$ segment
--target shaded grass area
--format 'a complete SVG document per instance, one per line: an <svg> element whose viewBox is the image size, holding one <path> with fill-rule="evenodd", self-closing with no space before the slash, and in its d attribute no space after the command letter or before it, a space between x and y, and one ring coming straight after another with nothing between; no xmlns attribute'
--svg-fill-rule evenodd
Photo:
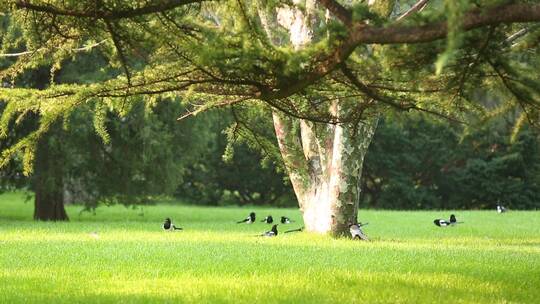
<svg viewBox="0 0 540 304"><path fill-rule="evenodd" d="M280 227L282 231L300 226L301 217L298 211L293 209L204 207L161 205L144 208L144 213L119 206L98 209L96 215L85 213L79 215L80 207L71 206L67 209L72 221L68 223L37 223L32 221L32 203L24 204L21 193L0 195L0 303L136 302L265 303L431 303L440 301L466 303L538 303L540 295L540 212L515 211L504 214L487 211L455 211L458 219L466 222L458 227L438 228L431 222L435 217L449 217L450 211L436 212L360 211L360 219L371 223L364 230L374 241L367 243L304 233L292 233L269 239L254 236L270 228L267 224L259 223L252 225L234 224L254 209L260 219L271 213L276 218L285 214L298 222ZM168 216L186 230L169 234L160 230L161 221Z"/></svg>

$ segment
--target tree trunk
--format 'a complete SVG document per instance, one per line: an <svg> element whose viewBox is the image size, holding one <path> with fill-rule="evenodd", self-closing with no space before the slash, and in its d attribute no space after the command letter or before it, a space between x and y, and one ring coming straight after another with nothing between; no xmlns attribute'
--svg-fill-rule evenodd
<svg viewBox="0 0 540 304"><path fill-rule="evenodd" d="M363 161L377 124L377 118L372 118L356 124L329 124L315 123L286 117L275 111L273 117L276 135L282 156L303 215L306 230L321 233L331 233L335 236L349 235L349 224L356 223L360 196L360 183ZM289 6L280 7L274 17L272 12L259 10L259 15L264 28L270 40L277 44L281 43L273 34L273 30L280 25L288 29L290 42L296 49L300 49L311 42L314 34L313 28L317 21L314 12L316 4L314 0L292 0L295 5L304 6L304 10ZM345 117L347 113L354 105L343 101L336 101L329 110L337 117ZM373 5L373 0L368 4Z"/></svg>
<svg viewBox="0 0 540 304"><path fill-rule="evenodd" d="M62 131L57 127L52 127L50 131L39 140L35 153L34 174L35 207L34 214L34 220L51 221L65 221L69 220L64 207L63 158L61 151L61 144L58 136L52 135L58 130Z"/></svg>
<svg viewBox="0 0 540 304"><path fill-rule="evenodd" d="M300 132L295 132L295 125L298 121L275 112L273 116L276 135L282 156L288 171L303 217L306 230L321 233L331 232L334 236L348 235L348 224L356 223L360 194L360 179L364 157L367 151L376 127L376 119L366 121L355 126L345 124L341 125L322 124L303 121L299 121Z"/></svg>

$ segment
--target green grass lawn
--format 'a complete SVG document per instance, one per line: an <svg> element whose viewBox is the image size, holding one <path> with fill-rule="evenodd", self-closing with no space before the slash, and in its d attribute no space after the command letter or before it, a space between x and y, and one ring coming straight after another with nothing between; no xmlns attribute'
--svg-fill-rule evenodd
<svg viewBox="0 0 540 304"><path fill-rule="evenodd" d="M372 242L361 242L304 233L292 233L272 238L261 238L253 236L269 229L268 224L236 225L235 220L243 218L253 209L260 218L271 213L275 218L284 214L298 221L301 215L294 209L248 208L219 208L161 205L144 208L144 214L121 206L98 208L96 215L85 213L79 215L80 206L68 206L71 223L38 223L32 221L32 203L23 203L22 193L0 195L0 303L146 302L249 303L540 303L540 212L510 212L498 215L495 211L456 211L457 219L466 222L458 227L438 228L431 221L438 217L448 217L450 212L423 211L415 212L361 210L360 219L371 223L364 230L372 238ZM170 233L161 230L161 222L167 215L186 229L181 232ZM280 229L291 229L301 225L295 222Z"/></svg>

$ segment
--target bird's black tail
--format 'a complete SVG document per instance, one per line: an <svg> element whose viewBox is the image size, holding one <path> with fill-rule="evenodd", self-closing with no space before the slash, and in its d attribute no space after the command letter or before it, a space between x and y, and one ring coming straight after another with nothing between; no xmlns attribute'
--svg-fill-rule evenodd
<svg viewBox="0 0 540 304"><path fill-rule="evenodd" d="M304 227L301 227L301 228L290 230L284 232L284 233L299 232L303 231Z"/></svg>
<svg viewBox="0 0 540 304"><path fill-rule="evenodd" d="M173 229L176 230L183 230L183 228L174 226L173 225Z"/></svg>
<svg viewBox="0 0 540 304"><path fill-rule="evenodd" d="M243 223L247 221L247 219L243 219L245 220L239 221L238 220L237 224Z"/></svg>

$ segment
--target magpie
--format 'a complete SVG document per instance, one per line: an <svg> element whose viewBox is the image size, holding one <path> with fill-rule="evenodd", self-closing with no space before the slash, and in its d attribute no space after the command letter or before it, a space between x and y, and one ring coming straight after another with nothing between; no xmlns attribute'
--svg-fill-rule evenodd
<svg viewBox="0 0 540 304"><path fill-rule="evenodd" d="M290 218L283 216L282 216L280 221L281 221L282 224L289 224L293 222L295 222L290 219Z"/></svg>
<svg viewBox="0 0 540 304"><path fill-rule="evenodd" d="M256 215L255 212L251 212L248 217L243 220L237 222L238 224L241 223L245 223L250 224L254 223L256 219Z"/></svg>
<svg viewBox="0 0 540 304"><path fill-rule="evenodd" d="M464 223L462 222L458 222L454 214L451 214L450 219L450 224L453 225L460 223Z"/></svg>
<svg viewBox="0 0 540 304"><path fill-rule="evenodd" d="M507 211L505 207L501 205L497 205L497 212L499 213L503 213Z"/></svg>
<svg viewBox="0 0 540 304"><path fill-rule="evenodd" d="M352 238L362 240L369 241L369 240L366 235L365 235L361 229L361 227L367 225L367 223L365 224L359 223L357 224L350 224L349 227L351 235Z"/></svg>
<svg viewBox="0 0 540 304"><path fill-rule="evenodd" d="M274 237L278 235L277 224L274 224L271 229L270 231L266 231L266 232L260 235L260 236L267 237Z"/></svg>
<svg viewBox="0 0 540 304"><path fill-rule="evenodd" d="M273 217L270 215L268 215L265 219L260 222L264 222L268 224L274 223L273 222Z"/></svg>
<svg viewBox="0 0 540 304"><path fill-rule="evenodd" d="M436 219L434 220L434 224L440 227L447 227L452 225L452 226L458 223L464 223L462 222L457 222L457 220L454 214L452 214L449 221L442 219Z"/></svg>
<svg viewBox="0 0 540 304"><path fill-rule="evenodd" d="M285 233L298 232L302 232L304 228L305 227L299 227L301 228L289 230L284 232Z"/></svg>
<svg viewBox="0 0 540 304"><path fill-rule="evenodd" d="M434 224L440 227L446 227L451 225L451 223L450 222L443 219L436 219L435 221L434 219Z"/></svg>
<svg viewBox="0 0 540 304"><path fill-rule="evenodd" d="M170 218L166 218L162 226L162 228L166 231L183 230L181 227L176 227L172 222Z"/></svg>

